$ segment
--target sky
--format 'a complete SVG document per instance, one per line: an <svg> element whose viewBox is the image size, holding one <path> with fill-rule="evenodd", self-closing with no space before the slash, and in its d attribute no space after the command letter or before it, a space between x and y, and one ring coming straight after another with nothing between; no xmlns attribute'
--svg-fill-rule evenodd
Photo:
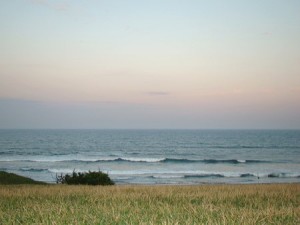
<svg viewBox="0 0 300 225"><path fill-rule="evenodd" d="M300 0L294 0L153 0L149 1L131 0L1 0L0 4L0 128L39 128L134 129L300 129Z"/></svg>

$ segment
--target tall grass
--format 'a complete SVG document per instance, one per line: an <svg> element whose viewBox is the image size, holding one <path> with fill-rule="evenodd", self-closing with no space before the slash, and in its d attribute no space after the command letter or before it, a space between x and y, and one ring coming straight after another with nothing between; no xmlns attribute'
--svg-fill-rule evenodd
<svg viewBox="0 0 300 225"><path fill-rule="evenodd" d="M300 224L300 184L274 184L270 185L213 185L191 186L104 186L81 186L47 185L38 186L34 185L0 185L0 224Z"/></svg>

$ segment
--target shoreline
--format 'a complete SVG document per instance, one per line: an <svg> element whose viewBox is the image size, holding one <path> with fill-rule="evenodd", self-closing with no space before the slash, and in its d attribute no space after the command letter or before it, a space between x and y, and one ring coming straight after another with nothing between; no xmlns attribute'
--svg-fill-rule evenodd
<svg viewBox="0 0 300 225"><path fill-rule="evenodd" d="M126 185L149 186L189 186L216 185L244 185L267 184L298 184L300 183L300 179L299 178L295 178L294 180L289 179L285 180L282 179L278 181L273 181L265 179L256 179L256 181L240 182L227 182L223 180L217 181L215 180L211 182L207 181L197 182L185 182L187 183L182 182L178 183L172 182L162 182L152 183L144 182L146 183L138 182L137 183L131 182L132 183L128 182L129 183L123 182L118 182L118 180L115 180L111 178L115 183L115 185L122 186ZM44 184L55 185L56 181L52 181L32 179L31 177L27 176L20 175L18 174L5 171L0 171L0 185L3 184L9 185L11 181L13 185L14 184L22 184L27 183L31 184L35 183L40 184Z"/></svg>

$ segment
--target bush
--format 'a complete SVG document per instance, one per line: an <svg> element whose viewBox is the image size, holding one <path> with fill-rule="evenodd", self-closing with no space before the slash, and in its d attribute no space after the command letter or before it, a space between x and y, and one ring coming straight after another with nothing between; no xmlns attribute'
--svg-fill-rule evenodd
<svg viewBox="0 0 300 225"><path fill-rule="evenodd" d="M96 172L88 171L90 172L84 172L82 173L78 172L78 173L74 170L72 174L68 174L64 175L63 174L59 175L56 175L56 183L63 184L70 184L77 185L81 184L86 185L114 185L114 183L107 174L100 171Z"/></svg>

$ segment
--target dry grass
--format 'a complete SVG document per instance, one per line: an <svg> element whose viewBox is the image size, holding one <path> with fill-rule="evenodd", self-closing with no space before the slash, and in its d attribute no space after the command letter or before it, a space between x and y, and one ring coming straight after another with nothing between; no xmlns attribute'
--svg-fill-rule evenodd
<svg viewBox="0 0 300 225"><path fill-rule="evenodd" d="M104 187L52 185L44 185L40 186L32 185L6 185L0 186L0 224L300 224L300 184L274 184L270 185L214 185L192 186L116 186Z"/></svg>

